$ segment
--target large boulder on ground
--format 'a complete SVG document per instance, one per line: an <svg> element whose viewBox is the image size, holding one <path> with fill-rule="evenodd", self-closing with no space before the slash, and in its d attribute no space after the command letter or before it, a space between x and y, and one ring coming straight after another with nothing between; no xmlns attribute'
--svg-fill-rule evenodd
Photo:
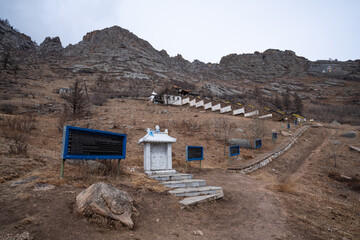
<svg viewBox="0 0 360 240"><path fill-rule="evenodd" d="M231 138L233 139L229 139L228 142L231 145L239 145L241 149L242 148L247 148L251 149L252 147L251 143L246 139Z"/></svg>
<svg viewBox="0 0 360 240"><path fill-rule="evenodd" d="M343 132L342 137L352 138L356 138L356 132L355 131L352 131L344 133Z"/></svg>
<svg viewBox="0 0 360 240"><path fill-rule="evenodd" d="M105 218L108 218L117 221L131 229L134 227L134 223L132 217L137 215L138 213L134 206L134 202L130 195L126 192L118 189L107 184L102 182L99 182L92 185L80 193L76 198L77 211L81 214L86 216L90 216L95 213Z"/></svg>

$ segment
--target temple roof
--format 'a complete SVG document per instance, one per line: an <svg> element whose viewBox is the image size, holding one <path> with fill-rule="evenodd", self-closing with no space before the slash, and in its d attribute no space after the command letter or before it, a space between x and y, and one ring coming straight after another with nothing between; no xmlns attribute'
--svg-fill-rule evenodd
<svg viewBox="0 0 360 240"><path fill-rule="evenodd" d="M158 127L157 125L155 130L151 130L149 127L147 130L147 134L137 142L142 143L172 143L176 142L177 139L172 137L168 135L168 131L166 128L164 132L161 132L159 126Z"/></svg>

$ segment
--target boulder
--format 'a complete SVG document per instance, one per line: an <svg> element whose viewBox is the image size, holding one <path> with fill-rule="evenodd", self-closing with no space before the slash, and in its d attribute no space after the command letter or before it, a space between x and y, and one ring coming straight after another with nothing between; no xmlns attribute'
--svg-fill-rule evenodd
<svg viewBox="0 0 360 240"><path fill-rule="evenodd" d="M332 125L338 126L342 124L337 121L338 120L333 120L335 121L331 122L331 126Z"/></svg>
<svg viewBox="0 0 360 240"><path fill-rule="evenodd" d="M118 189L107 184L102 182L99 182L92 185L80 193L76 198L77 211L81 214L86 216L90 216L95 213L105 218L111 219L119 222L123 225L133 230L134 224L132 217L137 215L138 213L134 206L134 202L130 195L126 192Z"/></svg>
<svg viewBox="0 0 360 240"><path fill-rule="evenodd" d="M101 172L106 170L106 166L103 164L97 161L93 160L87 160L86 162L92 172Z"/></svg>
<svg viewBox="0 0 360 240"><path fill-rule="evenodd" d="M232 145L239 145L241 149L242 148L246 148L251 149L252 147L250 142L246 139L243 139L233 138L228 140L228 143Z"/></svg>
<svg viewBox="0 0 360 240"><path fill-rule="evenodd" d="M349 138L356 138L356 132L355 131L352 131L344 133L340 136L344 137Z"/></svg>

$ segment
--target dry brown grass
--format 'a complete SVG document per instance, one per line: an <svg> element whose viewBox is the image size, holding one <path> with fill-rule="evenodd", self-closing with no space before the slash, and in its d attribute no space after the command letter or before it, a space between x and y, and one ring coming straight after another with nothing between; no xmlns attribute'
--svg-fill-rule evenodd
<svg viewBox="0 0 360 240"><path fill-rule="evenodd" d="M277 190L279 192L290 194L296 193L295 192L296 184L294 179L290 179L288 180L287 180L283 183L282 183L275 185L275 190Z"/></svg>

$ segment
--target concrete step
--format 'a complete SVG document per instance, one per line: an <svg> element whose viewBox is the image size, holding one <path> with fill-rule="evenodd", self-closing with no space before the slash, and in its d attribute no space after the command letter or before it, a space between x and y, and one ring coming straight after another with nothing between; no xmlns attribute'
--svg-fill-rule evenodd
<svg viewBox="0 0 360 240"><path fill-rule="evenodd" d="M210 201L218 199L223 197L224 196L223 193L218 193L220 194L215 194L199 196L189 197L182 199L184 200L179 201L179 203L185 206L189 206L196 205L196 204Z"/></svg>
<svg viewBox="0 0 360 240"><path fill-rule="evenodd" d="M223 191L222 187L209 186L205 186L203 187L197 187L183 188L179 188L172 190L169 191L169 193L175 196L180 197L186 197L202 195L217 194L222 194L223 192Z"/></svg>
<svg viewBox="0 0 360 240"><path fill-rule="evenodd" d="M184 179L186 180L175 181L171 181L161 182L159 183L165 186L165 187L172 188L177 188L194 187L204 186L206 185L206 181L205 180L191 179Z"/></svg>
<svg viewBox="0 0 360 240"><path fill-rule="evenodd" d="M192 179L193 177L193 175L191 174L187 174L178 173L174 174L168 174L166 175L164 174L155 175L151 175L148 177L159 181L176 181L188 179Z"/></svg>

